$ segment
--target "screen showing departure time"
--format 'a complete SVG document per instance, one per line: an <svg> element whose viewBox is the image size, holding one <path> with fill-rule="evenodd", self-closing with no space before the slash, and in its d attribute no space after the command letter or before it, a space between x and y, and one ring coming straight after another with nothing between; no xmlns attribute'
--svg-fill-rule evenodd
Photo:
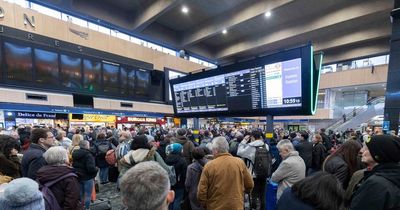
<svg viewBox="0 0 400 210"><path fill-rule="evenodd" d="M214 76L173 85L175 100L175 105L177 113L205 112L232 111L241 111L272 108L297 107L302 107L301 58L273 63L258 67L245 69L229 73Z"/></svg>

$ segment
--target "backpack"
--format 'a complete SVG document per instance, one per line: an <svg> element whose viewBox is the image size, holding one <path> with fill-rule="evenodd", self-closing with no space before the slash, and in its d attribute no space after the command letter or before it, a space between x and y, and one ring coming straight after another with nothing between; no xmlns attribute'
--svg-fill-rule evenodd
<svg viewBox="0 0 400 210"><path fill-rule="evenodd" d="M108 142L107 144L103 144L99 143L101 144L97 145L98 153L100 155L106 155L107 151L108 153L109 147L110 149Z"/></svg>
<svg viewBox="0 0 400 210"><path fill-rule="evenodd" d="M45 209L48 210L62 210L56 198L53 193L50 189L50 187L62 180L69 177L78 177L77 175L71 172L71 173L66 174L56 179L45 183L40 185L40 189L43 195L43 196L45 203Z"/></svg>
<svg viewBox="0 0 400 210"><path fill-rule="evenodd" d="M229 141L229 153L232 154L232 155L237 157L237 153L239 144L240 143L234 140L233 139L230 143Z"/></svg>
<svg viewBox="0 0 400 210"><path fill-rule="evenodd" d="M270 176L271 174L271 167L272 157L269 151L266 148L264 143L262 146L260 146L256 147L256 149L254 161L253 166L253 171L257 178L258 177L265 178Z"/></svg>
<svg viewBox="0 0 400 210"><path fill-rule="evenodd" d="M173 166L168 166L168 169L170 170L167 170L170 182L170 186L172 186L176 185L176 184L179 180L180 178L176 176L176 174L175 167Z"/></svg>
<svg viewBox="0 0 400 210"><path fill-rule="evenodd" d="M112 150L108 150L105 156L105 159L108 164L112 166L115 166L116 162L117 164L117 159L115 151L115 149L110 149Z"/></svg>

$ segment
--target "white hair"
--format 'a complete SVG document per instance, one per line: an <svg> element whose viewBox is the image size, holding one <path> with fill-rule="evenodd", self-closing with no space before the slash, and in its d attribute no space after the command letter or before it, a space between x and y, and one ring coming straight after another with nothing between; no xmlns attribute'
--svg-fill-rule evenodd
<svg viewBox="0 0 400 210"><path fill-rule="evenodd" d="M214 138L212 142L212 150L214 150L218 152L219 153L224 153L229 151L229 145L225 137L220 136L215 138Z"/></svg>
<svg viewBox="0 0 400 210"><path fill-rule="evenodd" d="M279 141L277 145L277 147L279 150L283 149L287 149L289 152L294 151L294 147L290 140L285 139L280 141Z"/></svg>
<svg viewBox="0 0 400 210"><path fill-rule="evenodd" d="M160 209L164 203L170 188L170 184L169 177L167 171L160 166L157 162L153 161L145 161L135 165L135 166L128 170L122 178L120 184L121 193L122 199L127 208L130 209L153 210Z"/></svg>
<svg viewBox="0 0 400 210"><path fill-rule="evenodd" d="M53 146L55 147L50 147L43 155L43 156L46 161L48 165L58 165L65 164L68 157L67 155L67 151L64 147L60 146Z"/></svg>

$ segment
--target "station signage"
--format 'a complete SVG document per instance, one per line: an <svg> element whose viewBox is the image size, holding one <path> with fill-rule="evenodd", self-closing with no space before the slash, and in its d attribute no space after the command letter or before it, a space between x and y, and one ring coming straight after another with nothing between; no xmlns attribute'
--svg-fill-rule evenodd
<svg viewBox="0 0 400 210"><path fill-rule="evenodd" d="M139 122L154 123L158 123L157 118L153 118L139 117L118 117L118 122Z"/></svg>
<svg viewBox="0 0 400 210"><path fill-rule="evenodd" d="M56 114L54 113L44 113L26 112L16 112L15 115L16 118L36 119L56 119Z"/></svg>

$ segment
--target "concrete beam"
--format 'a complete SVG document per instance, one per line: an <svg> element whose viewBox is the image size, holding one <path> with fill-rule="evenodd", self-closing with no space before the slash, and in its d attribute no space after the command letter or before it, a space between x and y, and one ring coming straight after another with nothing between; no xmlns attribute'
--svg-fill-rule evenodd
<svg viewBox="0 0 400 210"><path fill-rule="evenodd" d="M294 22L291 24L285 25L278 29L255 38L255 39L240 41L221 50L217 54L217 59L221 59L253 49L268 45L274 45L274 43L283 42L291 42L297 38L295 37L307 36L308 33L312 33L331 26L333 30L335 26L347 21L357 19L361 19L366 16L382 12L390 12L393 6L391 1L370 1L363 3L350 6L337 11L330 12L318 18L315 18L304 20L302 24L298 22ZM332 30L333 34L336 31Z"/></svg>
<svg viewBox="0 0 400 210"><path fill-rule="evenodd" d="M211 20L204 23L200 26L195 29L184 36L185 37L181 45L184 47L195 44L222 31L223 27L228 29L234 27L234 26L249 20L260 15L262 15L267 11L272 11L277 8L294 1L292 0L275 0L273 1L259 1L255 3L252 1L248 1L245 5L241 5L236 9L220 15L216 17Z"/></svg>
<svg viewBox="0 0 400 210"><path fill-rule="evenodd" d="M147 8L137 17L132 25L132 29L138 32L142 31L149 25L159 17L163 14L177 5L178 5L179 1L173 0L158 0L152 4Z"/></svg>

